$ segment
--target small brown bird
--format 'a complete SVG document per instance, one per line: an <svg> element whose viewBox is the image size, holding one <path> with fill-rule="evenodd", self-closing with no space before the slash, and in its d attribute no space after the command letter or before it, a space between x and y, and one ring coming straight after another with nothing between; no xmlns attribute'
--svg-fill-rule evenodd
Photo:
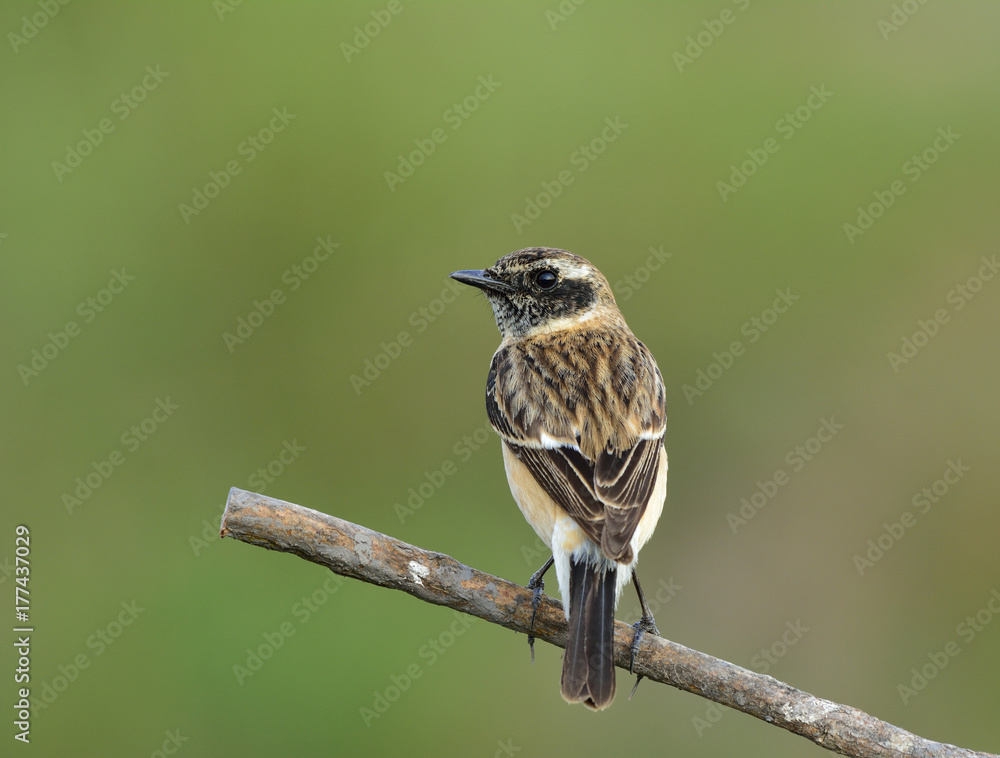
<svg viewBox="0 0 1000 758"><path fill-rule="evenodd" d="M634 571L639 551L649 539L660 516L666 494L667 458L663 443L666 422L664 381L651 354L630 330L620 312L605 276L586 259L557 248L528 248L508 254L486 270L456 271L450 277L483 290L492 306L502 341L492 360L487 382L486 402L489 419L502 440L504 463L511 492L528 522L554 553L528 584L539 604L543 574L554 562L570 633L563 663L561 686L563 698L599 710L611 705L615 692L613 641L614 614L623 586L633 579L643 608L631 650L634 659L643 630L658 634Z"/></svg>

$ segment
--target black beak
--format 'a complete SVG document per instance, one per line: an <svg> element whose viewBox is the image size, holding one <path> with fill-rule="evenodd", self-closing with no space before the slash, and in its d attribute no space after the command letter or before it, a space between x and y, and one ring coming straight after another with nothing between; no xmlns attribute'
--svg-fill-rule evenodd
<svg viewBox="0 0 1000 758"><path fill-rule="evenodd" d="M506 283L493 278L485 274L484 270L463 270L454 272L449 277L464 283L485 290L491 290L499 292L508 292L512 290L512 287Z"/></svg>

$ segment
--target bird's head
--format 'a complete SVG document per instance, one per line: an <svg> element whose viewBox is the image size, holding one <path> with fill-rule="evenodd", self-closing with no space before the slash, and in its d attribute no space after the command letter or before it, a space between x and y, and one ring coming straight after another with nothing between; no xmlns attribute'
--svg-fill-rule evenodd
<svg viewBox="0 0 1000 758"><path fill-rule="evenodd" d="M621 320L611 288L603 274L587 260L564 250L552 248L527 248L507 254L487 269L457 271L451 274L452 278L483 290L492 305L498 327L503 337L524 337L581 325L593 318L602 317Z"/></svg>

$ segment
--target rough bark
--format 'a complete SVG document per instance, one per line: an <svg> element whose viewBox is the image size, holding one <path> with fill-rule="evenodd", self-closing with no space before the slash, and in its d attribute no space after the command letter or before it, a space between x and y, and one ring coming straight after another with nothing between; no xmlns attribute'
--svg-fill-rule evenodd
<svg viewBox="0 0 1000 758"><path fill-rule="evenodd" d="M291 553L328 568L338 574L380 586L401 590L429 603L446 606L527 635L532 611L532 593L522 586L471 568L444 554L425 550L369 529L307 508L235 488L231 489L219 534L276 551ZM921 758L999 758L994 755L923 739L850 706L824 700L774 679L647 633L635 662L634 671L646 678L684 690L745 713L809 739L828 750L859 758L915 756ZM561 604L546 596L539 606L532 633L535 638L565 648L566 624ZM615 630L615 664L628 670L633 627L618 621Z"/></svg>

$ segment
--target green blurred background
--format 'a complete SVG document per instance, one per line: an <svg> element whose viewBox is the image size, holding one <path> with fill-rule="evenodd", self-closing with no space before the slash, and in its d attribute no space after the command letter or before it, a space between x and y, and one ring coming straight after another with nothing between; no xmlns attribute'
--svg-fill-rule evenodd
<svg viewBox="0 0 1000 758"><path fill-rule="evenodd" d="M358 755L821 755L811 743L688 694L646 682L631 703L623 673L617 703L602 715L565 705L558 691L561 650L542 644L531 667L524 638L477 620L457 625L451 612L357 582L336 583L317 565L216 537L227 490L236 485L335 514L523 583L545 558L507 491L497 438L484 432L483 382L498 336L483 297L447 289L449 271L483 267L521 246L559 246L590 258L612 281L629 324L656 356L668 386L670 485L664 517L640 564L664 636L878 716L929 738L994 752L1000 748L995 683L1000 657L997 491L1000 278L985 261L997 260L1000 9L995 3L496 3L17 3L0 8L3 129L0 229L3 513L0 543L5 639L12 633L14 526L31 529L32 698L50 700L34 710L29 752L36 755ZM10 643L0 646L8 745L15 661ZM455 470L407 515L408 500L450 460ZM760 489L775 492L743 525L729 518ZM283 643L255 672L249 655L272 639ZM780 290L797 298L784 314L767 313ZM637 603L627 591L618 617L634 621ZM396 699L393 688L407 670L420 673ZM843 428L810 443L825 419ZM913 693L914 667L934 677Z"/></svg>

